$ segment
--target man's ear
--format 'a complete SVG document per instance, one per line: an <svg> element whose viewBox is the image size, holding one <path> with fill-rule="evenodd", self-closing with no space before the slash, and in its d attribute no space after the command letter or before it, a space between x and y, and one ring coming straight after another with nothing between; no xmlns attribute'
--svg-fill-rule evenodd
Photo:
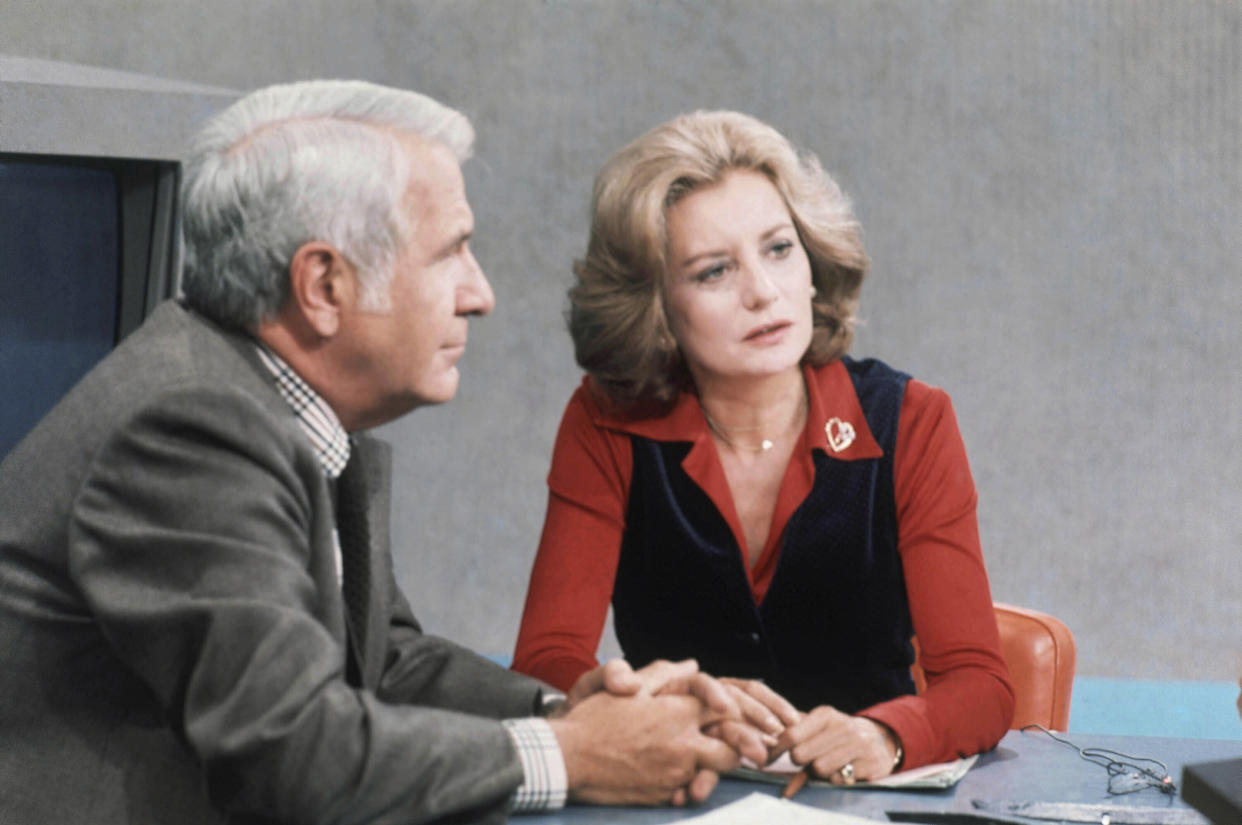
<svg viewBox="0 0 1242 825"><path fill-rule="evenodd" d="M354 271L337 248L323 241L309 241L297 249L290 263L290 306L320 338L332 338L340 327L342 311L351 308L356 297Z"/></svg>

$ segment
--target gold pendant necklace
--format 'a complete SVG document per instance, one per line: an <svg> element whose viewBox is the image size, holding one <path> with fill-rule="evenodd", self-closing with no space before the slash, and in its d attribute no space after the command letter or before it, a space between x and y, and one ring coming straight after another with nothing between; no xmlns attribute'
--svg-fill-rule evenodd
<svg viewBox="0 0 1242 825"><path fill-rule="evenodd" d="M760 454L771 450L775 445L775 441L770 438L763 438L758 446L741 444L734 440L734 434L744 432L755 432L761 430L762 426L735 428L731 431L727 431L715 422L704 406L700 402L700 408L702 412L710 430L729 446L734 449L755 454ZM802 404L796 406L793 418L786 424L785 431L786 433L795 423L807 406L807 401L804 396Z"/></svg>

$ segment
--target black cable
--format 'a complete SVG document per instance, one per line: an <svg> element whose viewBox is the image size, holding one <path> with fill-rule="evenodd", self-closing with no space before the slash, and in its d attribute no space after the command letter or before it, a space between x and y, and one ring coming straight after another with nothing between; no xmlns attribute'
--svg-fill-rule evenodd
<svg viewBox="0 0 1242 825"><path fill-rule="evenodd" d="M1108 794L1119 795L1135 792L1151 786L1167 794L1175 794L1177 787L1169 775L1166 764L1157 759L1126 754L1112 749L1097 747L1082 748L1067 739L1061 737L1039 724L1027 724L1020 729L1024 733L1031 729L1037 729L1056 741L1074 749L1082 759L1105 768L1109 775Z"/></svg>

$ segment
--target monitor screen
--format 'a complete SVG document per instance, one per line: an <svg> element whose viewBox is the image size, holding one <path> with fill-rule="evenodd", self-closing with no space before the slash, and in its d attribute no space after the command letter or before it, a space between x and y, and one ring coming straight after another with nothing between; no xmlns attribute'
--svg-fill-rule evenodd
<svg viewBox="0 0 1242 825"><path fill-rule="evenodd" d="M0 280L4 297L0 302L0 386L5 388L5 401L0 406L0 458L7 454L38 420L172 289L172 250L175 246L172 200L175 196L175 164L0 154Z"/></svg>

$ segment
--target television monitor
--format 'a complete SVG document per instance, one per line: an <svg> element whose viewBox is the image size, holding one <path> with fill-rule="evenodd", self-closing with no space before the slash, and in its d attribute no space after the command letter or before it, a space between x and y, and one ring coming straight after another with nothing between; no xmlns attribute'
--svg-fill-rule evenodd
<svg viewBox="0 0 1242 825"><path fill-rule="evenodd" d="M0 460L75 382L142 321L158 302L176 293L179 262L177 196L181 154L202 122L236 98L232 90L96 67L0 54L0 223L0 388Z"/></svg>
<svg viewBox="0 0 1242 825"><path fill-rule="evenodd" d="M174 162L0 153L0 266L6 299L0 303L0 386L8 388L6 402L0 406L0 458L7 454L35 423L96 363L139 324L158 302L174 293L177 251L176 209L178 165Z"/></svg>

